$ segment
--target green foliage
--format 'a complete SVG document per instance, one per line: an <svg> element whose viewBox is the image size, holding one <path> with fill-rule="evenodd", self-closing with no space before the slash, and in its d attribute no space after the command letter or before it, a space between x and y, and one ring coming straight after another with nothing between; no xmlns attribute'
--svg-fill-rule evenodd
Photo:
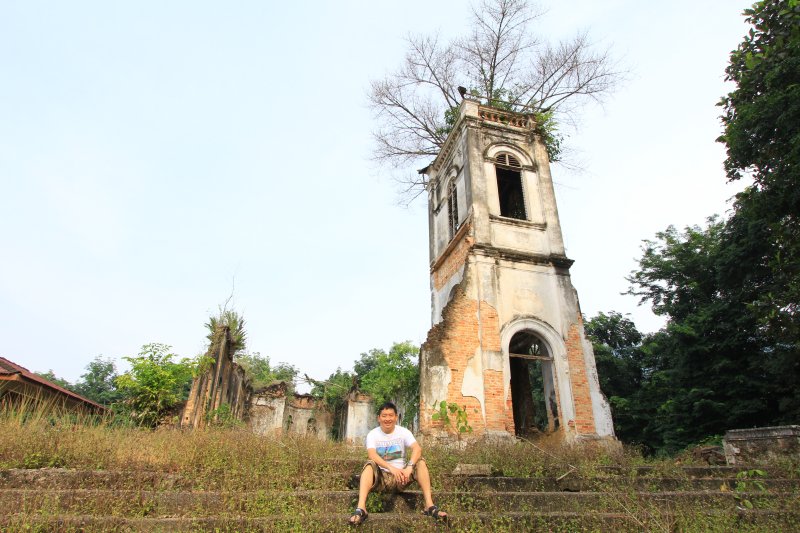
<svg viewBox="0 0 800 533"><path fill-rule="evenodd" d="M243 352L236 355L236 362L243 367L253 389L257 390L266 386L276 381L284 381L288 383L290 391L294 389L294 382L299 372L296 367L287 363L278 363L274 368L270 364L270 360L268 356L263 356L258 352Z"/></svg>
<svg viewBox="0 0 800 533"><path fill-rule="evenodd" d="M154 427L173 408L188 397L188 391L197 362L186 358L174 362L175 354L169 353L170 346L153 342L143 346L138 356L122 358L130 363L132 369L116 378L117 389L126 397L121 406L131 419L143 426Z"/></svg>
<svg viewBox="0 0 800 533"><path fill-rule="evenodd" d="M293 365L284 362L280 362L274 367L273 372L276 380L286 381L291 385L294 381L299 373L299 369Z"/></svg>
<svg viewBox="0 0 800 533"><path fill-rule="evenodd" d="M263 356L258 352L244 352L236 355L235 361L242 367L253 388L257 390L269 384L275 380L274 374L270 366L269 356Z"/></svg>
<svg viewBox="0 0 800 533"><path fill-rule="evenodd" d="M760 289L750 302L767 333L780 341L784 349L790 347L795 355L787 357L787 363L798 365L797 353L800 349L800 234L800 75L800 3L796 0L771 0L757 2L743 13L752 27L740 45L730 54L730 63L726 71L727 78L738 86L722 99L724 133L718 140L727 146L726 171L729 179L734 180L745 176L753 178L753 184L737 196L726 243L739 258L747 261L743 283L757 283Z"/></svg>
<svg viewBox="0 0 800 533"><path fill-rule="evenodd" d="M60 378L55 375L52 369L51 369L46 372L33 372L43 378L61 387L74 392L74 386L66 380Z"/></svg>
<svg viewBox="0 0 800 533"><path fill-rule="evenodd" d="M652 362L648 360L647 352L642 345L644 337L637 329L633 322L619 313L613 311L608 314L600 313L585 323L586 334L592 342L601 389L607 396L611 405L616 435L625 442L642 443L643 439L641 429L647 418L637 397L647 376L652 372Z"/></svg>
<svg viewBox="0 0 800 533"><path fill-rule="evenodd" d="M64 459L56 454L54 455L47 454L40 452L30 452L24 458L22 464L22 468L29 469L52 468L59 468L65 465Z"/></svg>
<svg viewBox="0 0 800 533"><path fill-rule="evenodd" d="M113 361L109 359L105 359L101 356L98 356L86 366L86 371L75 385L75 392L85 397L102 405L110 406L116 403L122 399L121 391L118 390L116 382L117 374L115 365Z"/></svg>
<svg viewBox="0 0 800 533"><path fill-rule="evenodd" d="M731 56L726 76L737 87L722 99L724 133L718 140L727 146L726 172L730 181L750 176L754 183L737 196L729 219L710 218L706 227L687 227L681 232L671 227L645 243L638 270L630 275L630 293L650 302L655 313L668 317L665 329L644 339L638 348L642 369L640 390L611 397L612 408L621 413L640 411L642 416L633 419L639 439L658 450L672 452L731 428L795 423L800 414L800 324L800 220L800 2L793 0L759 1L744 13L752 27ZM635 374L622 380L633 386ZM601 345L599 361L606 356ZM622 368L620 361L613 361L616 369Z"/></svg>
<svg viewBox="0 0 800 533"><path fill-rule="evenodd" d="M561 160L563 136L558 131L558 125L552 109L541 110L536 106L532 106L536 109L532 113L536 131L545 146L550 163ZM514 103L520 101L520 96L505 88L500 88L493 91L492 99L486 99L486 105L502 110L519 113L531 113L531 106ZM455 126L459 113L459 108L456 106L446 108L444 115L444 125L436 130L437 136L446 137ZM471 89L468 94L477 100L482 98L481 92L477 89Z"/></svg>
<svg viewBox="0 0 800 533"><path fill-rule="evenodd" d="M419 348L408 341L393 344L388 353L380 349L373 349L366 353L361 353L361 359L355 363L354 368L360 390L372 397L377 405L386 401L393 401L405 416L403 423L407 424L414 419L418 412L419 398L419 371L416 360L419 355Z"/></svg>
<svg viewBox="0 0 800 533"><path fill-rule="evenodd" d="M340 367L324 381L314 382L311 394L316 398L321 399L334 415L337 420L341 415L348 394L354 391L359 391L372 397L376 405L389 401L395 403L403 415L402 424L406 426L410 425L418 414L419 398L419 372L416 360L419 355L419 348L407 341L393 344L388 353L381 349L373 349L366 353L362 353L360 359L354 363L354 372L342 371ZM334 428L335 437L338 430Z"/></svg>
<svg viewBox="0 0 800 533"><path fill-rule="evenodd" d="M768 188L796 178L799 171L800 151L798 140L800 133L800 4L795 0L766 0L757 2L744 12L746 19L752 26L742 43L730 54L730 63L726 70L727 79L736 83L737 87L719 102L724 110L722 119L725 130L719 140L727 146L728 156L725 166L729 179L737 179L750 170L758 186Z"/></svg>
<svg viewBox="0 0 800 533"><path fill-rule="evenodd" d="M731 428L790 423L800 415L800 393L793 385L800 377L797 347L786 343L763 325L759 309L752 304L762 293L765 281L763 264L746 253L748 249L736 235L741 220L734 215L727 223L712 217L705 228L689 227L680 233L673 227L657 234L657 241L645 241L638 269L628 279L631 283L630 293L650 302L655 313L668 316L669 321L663 330L646 338L642 346L644 377L641 390L627 399L651 417L642 419L643 439L655 448L671 453Z"/></svg>
<svg viewBox="0 0 800 533"><path fill-rule="evenodd" d="M553 110L547 110L545 111L538 111L534 113L534 119L536 126L536 130L545 146L550 162L556 162L561 160L563 135L558 132L558 124L554 117Z"/></svg>
<svg viewBox="0 0 800 533"><path fill-rule="evenodd" d="M242 421L235 417L231 409L230 405L226 403L222 403L219 407L206 413L206 421L210 427L211 426L226 428L232 428L241 427L245 424Z"/></svg>
<svg viewBox="0 0 800 533"><path fill-rule="evenodd" d="M356 374L338 369L328 377L326 381L314 381L310 394L315 398L321 401L333 415L334 421L341 420L344 415L345 401L349 393L358 388ZM340 439L339 424L335 423L331 429L331 436L335 439Z"/></svg>
<svg viewBox="0 0 800 533"><path fill-rule="evenodd" d="M229 310L224 307L220 307L218 315L210 317L208 322L205 325L209 332L207 336L212 348L218 344L218 340L217 336L221 330L227 328L229 339L229 347L231 356L244 349L246 344L246 333L244 327L245 322L243 316L233 310Z"/></svg>
<svg viewBox="0 0 800 533"><path fill-rule="evenodd" d="M736 477L736 484L734 488L734 496L738 503L740 508L747 509L753 509L755 504L747 497L747 493L756 491L759 492L767 492L766 484L760 478L766 477L766 471L758 469L750 469L738 473Z"/></svg>
<svg viewBox="0 0 800 533"><path fill-rule="evenodd" d="M432 416L432 420L437 421L442 421L445 428L450 427L454 429L459 436L464 433L471 433L473 429L468 422L468 417L465 409L453 402L449 403L443 400L435 407Z"/></svg>

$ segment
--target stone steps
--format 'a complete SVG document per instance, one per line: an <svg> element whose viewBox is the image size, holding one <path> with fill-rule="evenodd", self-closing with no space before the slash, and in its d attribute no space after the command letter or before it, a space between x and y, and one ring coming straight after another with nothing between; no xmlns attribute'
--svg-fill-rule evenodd
<svg viewBox="0 0 800 533"><path fill-rule="evenodd" d="M720 490L724 486L733 490L738 480L734 477L712 478L637 477L631 478L567 478L560 480L552 478L488 477L471 477L469 478L454 479L446 485L451 488L474 491L498 490L503 491L549 491L553 492L564 491L577 492L611 490L623 488L638 490L669 491L686 490ZM782 492L800 491L800 479L760 478L759 480L770 490Z"/></svg>
<svg viewBox="0 0 800 533"><path fill-rule="evenodd" d="M661 477L659 471L648 469L641 475L629 472L613 474L614 470L604 470L603 475L587 476L574 472L561 479L552 476L532 477L508 477L504 476L474 477L443 475L436 476L434 480L441 490L500 491L569 491L573 492L596 491L630 488L636 490L719 490L724 485L733 489L737 483L736 470L723 469L714 477L705 469L700 469L701 475L696 475L698 469L693 468L668 473L681 477ZM153 471L122 471L78 470L55 468L17 469L0 470L0 488L111 488L125 490L218 490L225 482L218 480L213 483L174 473ZM341 469L326 473L328 488L335 489L357 488L359 475L353 475L352 465L347 465ZM758 479L770 490L788 492L800 489L800 478L785 478L781 472L767 472L768 477ZM242 489L273 489L286 487L257 486L242 487Z"/></svg>
<svg viewBox="0 0 800 533"><path fill-rule="evenodd" d="M0 489L0 516L14 513L39 514L43 511L54 514L105 515L131 517L169 517L186 516L203 517L226 516L257 517L301 512L307 508L320 512L342 512L353 507L357 499L357 491L263 491L241 492L197 491L162 491L91 489ZM455 513L478 511L621 512L630 505L643 506L667 510L682 506L714 510L736 510L738 498L746 498L757 507L778 510L800 509L800 496L794 493L740 493L713 491L623 492L458 492L442 491L435 494L437 504L442 508ZM374 504L385 512L412 513L422 509L423 499L420 490L410 490L400 494L378 498Z"/></svg>
<svg viewBox="0 0 800 533"><path fill-rule="evenodd" d="M701 513L696 520L687 522L674 514L653 515L640 517L624 513L532 513L518 512L496 513L481 512L463 513L452 517L447 525L434 522L431 518L416 514L371 513L367 521L357 530L366 532L491 531L501 532L534 531L613 531L617 533L649 531L684 531L755 532L796 531L800 514L757 510L729 513ZM230 532L255 531L308 532L353 531L347 524L348 514L297 514L290 516L282 516L255 518L188 518L184 517L134 518L77 515L23 516L7 516L0 518L0 525L9 533L26 531L71 532L166 532L199 531Z"/></svg>
<svg viewBox="0 0 800 533"><path fill-rule="evenodd" d="M452 531L514 531L533 530L556 531L800 531L800 481L770 469L770 478L759 479L767 492L735 493L736 473L742 469L720 468L685 468L665 469L618 469L613 467L592 469L593 476L582 472L527 478L495 476L487 477L438 476L435 498L441 508L451 513ZM299 531L304 533L347 530L346 520L358 496L352 485L361 462L343 462L320 466L329 487L313 490L289 486L275 487L267 478L244 488L231 488L242 480L196 479L189 474L139 471L88 471L61 469L0 470L0 531ZM422 495L417 489L398 495L376 496L369 499L370 519L360 531L432 531L440 529L429 517L421 517ZM214 485L227 487L223 490L203 490Z"/></svg>

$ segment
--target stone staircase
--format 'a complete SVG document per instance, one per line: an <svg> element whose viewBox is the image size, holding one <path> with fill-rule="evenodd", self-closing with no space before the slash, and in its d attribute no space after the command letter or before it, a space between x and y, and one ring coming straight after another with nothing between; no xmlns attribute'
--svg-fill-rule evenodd
<svg viewBox="0 0 800 533"><path fill-rule="evenodd" d="M719 467L676 467L668 469L650 467L596 467L591 470L565 468L562 473L523 478L507 477L500 472L486 478L435 474L435 501L452 516L447 527L419 514L423 501L419 491L412 490L399 495L370 497L370 518L359 530L368 531L568 531L800 531L800 480L776 469L766 469L766 475L752 482L752 473L736 479L743 468ZM128 471L88 471L61 469L0 469L0 531L303 531L348 531L346 522L355 502L359 461L341 461L318 465L306 465L314 476L326 476L326 489L307 488L300 480L295 486L249 486L238 489L227 488L223 478L217 482L166 472Z"/></svg>

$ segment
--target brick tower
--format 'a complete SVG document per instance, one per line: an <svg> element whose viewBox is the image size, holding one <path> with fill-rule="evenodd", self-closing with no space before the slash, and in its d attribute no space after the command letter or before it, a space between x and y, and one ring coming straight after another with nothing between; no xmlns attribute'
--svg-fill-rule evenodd
<svg viewBox="0 0 800 533"><path fill-rule="evenodd" d="M441 422L432 420L433 408L443 400L458 404L467 414L472 436L501 437L555 434L570 442L588 439L613 439L613 428L609 404L600 391L592 347L585 335L576 292L571 283L569 271L572 262L565 254L547 153L536 132L531 115L501 111L465 98L454 127L437 158L423 171L428 177L430 256L431 260L432 326L420 354L421 388L420 424L423 435L440 436L446 431Z"/></svg>

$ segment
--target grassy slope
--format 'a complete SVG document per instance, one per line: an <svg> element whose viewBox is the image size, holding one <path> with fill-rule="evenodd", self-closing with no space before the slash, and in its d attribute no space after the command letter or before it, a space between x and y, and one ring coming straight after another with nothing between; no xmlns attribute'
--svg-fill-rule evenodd
<svg viewBox="0 0 800 533"><path fill-rule="evenodd" d="M278 491L288 495L281 507L287 514L308 511L295 507L290 496L293 491L347 491L347 482L365 456L363 448L305 438L262 438L242 428L214 428L200 431L152 430L114 426L104 421L93 423L68 417L51 417L38 412L26 413L0 412L0 469L57 467L80 470L129 471L169 473L190 481L190 489L197 491ZM609 494L603 506L628 514L635 520L660 520L657 508L642 500L626 481L642 464L652 468L648 475L654 478L686 478L686 473L671 460L647 461L631 449L614 453L584 448L554 448L547 450L524 442L513 445L489 445L482 443L462 448L431 446L424 451L434 477L435 489L453 491L452 479L447 476L459 462L490 464L495 472L505 476L549 480L564 477L594 481L602 489L606 479ZM689 503L679 513L683 524L696 524L698 531L713 530L702 505ZM787 463L775 466L789 478L799 478L797 465ZM455 502L469 510L470 493L466 490ZM608 476L607 466L620 467L615 476Z"/></svg>

